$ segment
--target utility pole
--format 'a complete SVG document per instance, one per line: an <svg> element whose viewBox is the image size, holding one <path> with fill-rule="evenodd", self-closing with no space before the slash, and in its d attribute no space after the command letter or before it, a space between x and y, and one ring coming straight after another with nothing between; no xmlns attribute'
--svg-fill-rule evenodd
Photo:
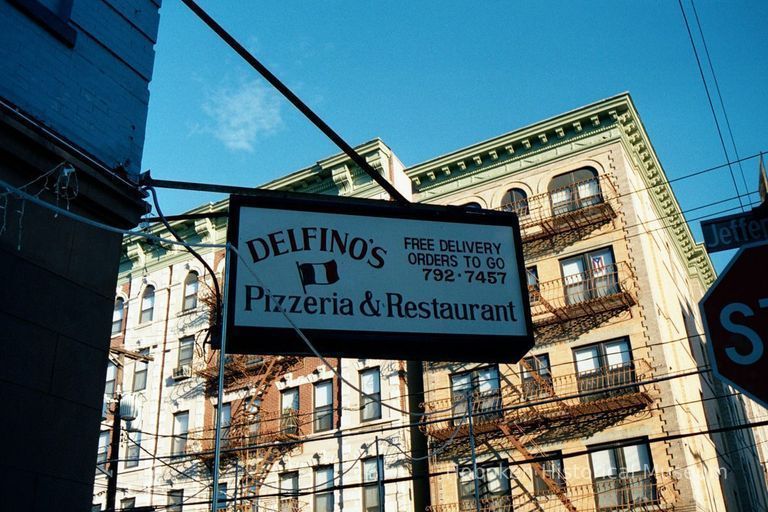
<svg viewBox="0 0 768 512"><path fill-rule="evenodd" d="M108 478L106 496L106 512L115 512L118 471L118 466L121 426L121 416L120 409L122 393L118 392L116 396L113 412L113 420L109 453Z"/></svg>

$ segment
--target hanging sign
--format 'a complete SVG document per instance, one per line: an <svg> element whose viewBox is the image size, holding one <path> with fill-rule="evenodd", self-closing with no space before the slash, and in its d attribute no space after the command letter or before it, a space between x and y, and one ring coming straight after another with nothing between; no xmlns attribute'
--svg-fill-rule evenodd
<svg viewBox="0 0 768 512"><path fill-rule="evenodd" d="M258 196L230 196L228 238L240 256L231 255L228 287L227 353L311 354L294 327L299 328L323 355L395 359L515 362L534 345L517 217L512 213L416 204L403 207L391 202L267 192Z"/></svg>

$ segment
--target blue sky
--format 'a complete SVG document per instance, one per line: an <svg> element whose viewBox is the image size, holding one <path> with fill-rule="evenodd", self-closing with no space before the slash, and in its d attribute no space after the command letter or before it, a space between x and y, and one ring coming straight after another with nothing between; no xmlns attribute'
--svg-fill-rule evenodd
<svg viewBox="0 0 768 512"><path fill-rule="evenodd" d="M726 162L677 1L487 2L429 1L389 2L350 1L300 2L291 0L251 2L199 0L201 5L250 50L353 146L380 136L408 166L627 90L631 93L668 177L672 178ZM178 0L163 2L142 167L156 178L254 186L307 166L339 150L265 83ZM768 119L768 40L764 33L768 2L721 2L698 0L696 5L741 158L768 149L763 120ZM689 219L739 206L727 168L672 185L684 210L731 198L728 202L689 213ZM160 191L165 214L178 213L223 196L190 192ZM757 159L742 165L749 191L757 190ZM691 24L696 30L690 0L683 0ZM734 166L741 193L745 193L739 167ZM714 261L721 269L730 254L724 254ZM701 239L697 220L693 231Z"/></svg>

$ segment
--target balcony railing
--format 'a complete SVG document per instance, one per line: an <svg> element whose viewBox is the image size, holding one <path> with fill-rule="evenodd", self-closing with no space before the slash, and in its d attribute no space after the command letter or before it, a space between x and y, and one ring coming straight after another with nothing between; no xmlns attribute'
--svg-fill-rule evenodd
<svg viewBox="0 0 768 512"><path fill-rule="evenodd" d="M630 266L625 261L606 265L598 269L571 275L563 278L538 283L529 287L532 321L537 325L546 325L560 321L565 321L585 316L628 308L636 302L634 294L635 285L634 274Z"/></svg>
<svg viewBox="0 0 768 512"><path fill-rule="evenodd" d="M544 420L550 421L574 419L571 423L588 420L590 416L606 412L631 414L646 407L651 401L650 397L641 387L643 381L652 376L652 366L645 359L635 359L629 363L604 367L589 371L544 378L546 386L531 379L522 379L517 375L509 375L502 389L473 393L473 426L478 434L496 429L499 424L513 422L525 429L527 425L539 424ZM427 401L423 404L426 412L424 427L426 433L438 439L449 438L458 427L458 435L468 435L466 394L453 393L454 396Z"/></svg>
<svg viewBox="0 0 768 512"><path fill-rule="evenodd" d="M517 212L520 224L522 242L529 242L549 237L611 220L618 210L616 202L617 194L612 176L603 174L597 177L579 182L560 189L536 195L500 206L499 210Z"/></svg>
<svg viewBox="0 0 768 512"><path fill-rule="evenodd" d="M659 483L653 474L645 474L637 477L599 481L588 484L564 487L565 494L576 509L580 512L667 512L674 510L675 506L673 494L671 490L671 480ZM480 507L481 512L524 512L559 511L564 510L562 503L554 497L536 497L529 494L516 494L512 496L501 496L481 498ZM455 502L441 503L440 496L436 497L438 502L427 508L427 512L468 512L477 510L475 499L461 499Z"/></svg>

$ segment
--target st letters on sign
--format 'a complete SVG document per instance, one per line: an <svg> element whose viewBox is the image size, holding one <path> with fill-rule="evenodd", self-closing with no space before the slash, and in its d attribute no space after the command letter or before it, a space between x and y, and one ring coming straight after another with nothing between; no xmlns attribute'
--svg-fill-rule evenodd
<svg viewBox="0 0 768 512"><path fill-rule="evenodd" d="M517 217L512 213L416 204L403 207L390 202L266 192L257 196L231 196L228 242L237 248L238 257L231 255L228 286L228 353L309 354L309 349L293 327L299 328L321 353L328 356L428 360L515 362L533 346L528 297Z"/></svg>

